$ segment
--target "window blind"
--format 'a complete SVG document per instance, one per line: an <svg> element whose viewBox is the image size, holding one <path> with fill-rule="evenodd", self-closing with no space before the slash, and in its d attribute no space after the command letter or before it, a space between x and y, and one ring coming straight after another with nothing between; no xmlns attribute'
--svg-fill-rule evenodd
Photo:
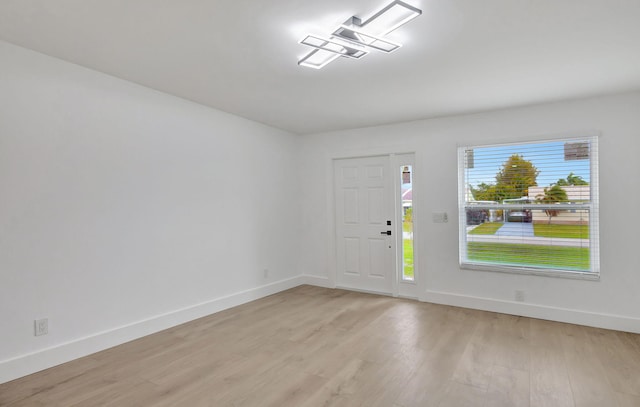
<svg viewBox="0 0 640 407"><path fill-rule="evenodd" d="M549 274L590 278L597 277L599 273L597 136L556 140L494 145L462 146L458 149L459 183L460 267L487 270Z"/></svg>

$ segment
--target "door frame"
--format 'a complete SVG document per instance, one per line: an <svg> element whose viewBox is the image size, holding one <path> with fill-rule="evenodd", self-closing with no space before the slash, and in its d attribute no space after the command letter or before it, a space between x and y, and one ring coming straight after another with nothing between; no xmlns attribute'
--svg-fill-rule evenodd
<svg viewBox="0 0 640 407"><path fill-rule="evenodd" d="M352 159L385 156L389 158L390 168L398 167L396 156L412 154L414 158L414 164L418 162L416 149L409 149L405 147L394 149L381 149L359 150L351 153L342 151L326 154L325 178L327 182L326 206L328 219L327 225L327 250L328 286L332 288L340 288L337 284L336 219L335 200L334 161L342 159ZM396 265L394 275L392 279L392 290L391 295L418 299L421 297L419 293L425 291L423 280L419 267L416 243L417 239L414 238L414 274L415 280L410 290L400 289L400 276L401 268L398 267L399 261L392 262ZM402 226L397 217L401 216L397 207L399 186L398 177L392 177L392 188L394 196L393 200L394 210L396 245L403 243L398 237L402 232ZM418 219L416 210L417 202L414 194L414 221ZM417 229L414 223L414 236L418 236ZM396 251L397 259L401 252ZM358 290L365 292L371 292L366 290ZM415 174L417 165L414 165ZM376 294L386 294L374 292Z"/></svg>

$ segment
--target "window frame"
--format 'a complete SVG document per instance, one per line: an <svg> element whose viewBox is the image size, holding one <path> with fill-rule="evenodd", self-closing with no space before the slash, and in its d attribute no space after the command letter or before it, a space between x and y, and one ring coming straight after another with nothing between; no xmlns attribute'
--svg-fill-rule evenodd
<svg viewBox="0 0 640 407"><path fill-rule="evenodd" d="M458 201L459 235L459 265L461 269L532 275L589 280L600 280L599 212L599 181L598 134L592 134L579 133L573 135L554 138L532 138L521 141L511 142L472 144L458 145ZM479 148L528 145L555 142L576 142L578 141L588 141L590 145L590 180L589 203L579 204L507 204L515 209L519 208L540 210L552 205L552 209L566 209L577 210L582 208L589 211L589 239L590 271L583 271L555 268L543 268L509 265L499 263L475 262L467 259L467 227L466 212L469 206L465 200L467 192L465 167L467 150ZM481 209L501 209L506 204L488 204L474 204L472 208Z"/></svg>

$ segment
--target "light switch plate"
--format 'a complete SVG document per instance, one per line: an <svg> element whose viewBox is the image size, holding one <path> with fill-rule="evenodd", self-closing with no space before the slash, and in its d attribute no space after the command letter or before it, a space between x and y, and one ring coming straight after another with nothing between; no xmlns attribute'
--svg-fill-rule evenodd
<svg viewBox="0 0 640 407"><path fill-rule="evenodd" d="M445 212L436 212L432 213L432 219L433 223L447 223L448 221L448 214Z"/></svg>

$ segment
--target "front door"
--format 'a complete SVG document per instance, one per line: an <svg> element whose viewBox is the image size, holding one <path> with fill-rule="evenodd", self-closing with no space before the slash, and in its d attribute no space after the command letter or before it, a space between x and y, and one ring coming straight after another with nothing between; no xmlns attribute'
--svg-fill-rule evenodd
<svg viewBox="0 0 640 407"><path fill-rule="evenodd" d="M334 161L335 215L337 272L336 277L337 286L347 288L392 294L393 281L396 266L395 257L396 248L395 237L396 229L395 224L393 191L390 170L390 156L377 156L373 157L340 159Z"/></svg>

